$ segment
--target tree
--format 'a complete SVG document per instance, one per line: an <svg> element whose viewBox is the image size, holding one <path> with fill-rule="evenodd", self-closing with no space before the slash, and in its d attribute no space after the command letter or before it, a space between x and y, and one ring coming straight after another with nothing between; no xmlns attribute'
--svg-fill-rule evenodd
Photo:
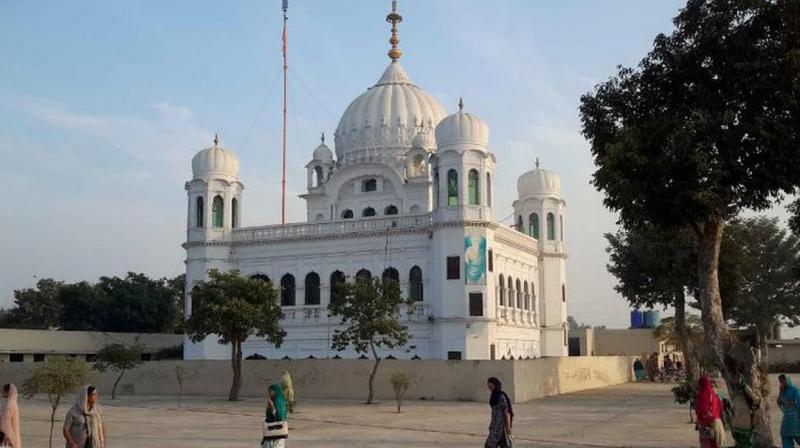
<svg viewBox="0 0 800 448"><path fill-rule="evenodd" d="M369 389L367 404L372 404L374 400L374 382L381 360L377 349L382 347L390 349L404 346L409 338L408 327L402 324L400 320L401 306L404 304L411 308L413 302L402 298L398 282L392 279L382 279L356 276L355 281L348 281L340 286L342 294L341 299L328 305L332 316L338 316L343 327L335 330L332 341L332 348L341 351L351 346L357 353L365 354L371 353L375 362L369 378Z"/></svg>
<svg viewBox="0 0 800 448"><path fill-rule="evenodd" d="M142 358L143 347L137 343L129 346L119 343L115 343L103 347L97 354L97 358L94 367L98 371L103 372L110 370L117 372L118 376L114 382L112 389L112 400L116 400L116 392L118 385L126 371L134 368L142 363Z"/></svg>
<svg viewBox="0 0 800 448"><path fill-rule="evenodd" d="M36 367L24 381L22 385L23 396L30 398L39 393L46 393L51 406L50 424L49 447L52 448L53 431L55 423L55 414L62 399L68 393L87 383L89 375L89 368L84 361L73 358L50 358L48 361Z"/></svg>
<svg viewBox="0 0 800 448"><path fill-rule="evenodd" d="M83 331L114 331L106 328L104 324L106 305L107 300L101 291L89 282L84 281L79 283L65 284L59 289L58 298L62 308L60 325L62 330Z"/></svg>
<svg viewBox="0 0 800 448"><path fill-rule="evenodd" d="M27 288L14 291L15 307L12 313L12 319L15 325L23 328L38 329L58 328L60 317L60 303L58 299L58 292L64 283L50 278L44 278L37 281L36 288Z"/></svg>
<svg viewBox="0 0 800 448"><path fill-rule="evenodd" d="M737 325L755 330L758 351L762 356L766 355L767 341L776 326L786 322L793 326L800 324L800 276L798 272L800 265L800 239L780 227L776 218L757 217L730 222L726 234L737 243L737 249L741 252L739 269L740 273L741 293L730 312L731 318Z"/></svg>
<svg viewBox="0 0 800 448"><path fill-rule="evenodd" d="M101 304L105 309L103 315L102 328L97 329L101 331L110 331L148 333L164 333L174 331L175 324L178 316L178 305L175 288L178 285L170 285L166 279L154 280L143 274L130 272L123 278L117 277L101 277L96 286L105 300Z"/></svg>
<svg viewBox="0 0 800 448"><path fill-rule="evenodd" d="M769 392L762 380L763 365L757 364L750 348L737 343L728 331L722 309L719 276L719 255L725 221L745 209L763 210L783 194L793 193L800 182L800 45L800 3L786 0L690 0L674 20L675 30L669 35L657 35L652 51L634 69L621 67L617 75L582 97L580 109L584 136L589 140L596 167L592 183L605 194L604 204L617 212L625 228L640 228L650 225L667 229L692 228L698 244L698 289L708 355L730 385L736 371L744 373L760 399ZM754 445L758 447L772 446L767 406L756 409Z"/></svg>
<svg viewBox="0 0 800 448"><path fill-rule="evenodd" d="M390 380L395 396L397 407L397 413L401 413L401 407L403 398L410 385L410 381L408 377L405 373L399 372L391 375Z"/></svg>
<svg viewBox="0 0 800 448"><path fill-rule="evenodd" d="M186 323L187 335L195 342L199 342L211 335L216 335L220 344L231 344L231 364L233 372L233 380L229 395L229 401L238 401L241 383L242 343L250 336L264 337L269 342L280 348L286 332L278 325L283 316L276 291L269 283L256 279L243 276L236 270L223 273L216 270L209 270L209 280L198 283L192 290L191 295L196 305Z"/></svg>
<svg viewBox="0 0 800 448"><path fill-rule="evenodd" d="M672 322L678 344L685 356L687 377L691 382L698 379L698 362L694 342L689 333L686 314L686 294L696 289L696 245L692 234L685 230L662 231L651 226L632 231L619 230L616 234L607 233L605 236L609 244L607 251L610 257L610 261L606 268L618 279L615 288L634 308L645 307L650 308L674 306L675 316Z"/></svg>

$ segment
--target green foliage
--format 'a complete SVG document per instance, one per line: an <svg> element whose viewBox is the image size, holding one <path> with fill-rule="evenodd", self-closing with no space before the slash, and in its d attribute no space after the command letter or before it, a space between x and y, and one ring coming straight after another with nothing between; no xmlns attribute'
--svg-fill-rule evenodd
<svg viewBox="0 0 800 448"><path fill-rule="evenodd" d="M355 281L347 281L341 288L343 299L328 306L332 315L339 317L344 329L336 329L333 336L332 348L341 351L351 346L357 353L367 353L371 350L376 357L375 348L381 347L391 348L404 346L408 340L409 334L407 326L403 325L400 318L402 305L412 306L413 302L403 299L398 282L373 278L356 278Z"/></svg>
<svg viewBox="0 0 800 448"><path fill-rule="evenodd" d="M49 445L52 448L53 430L55 422L55 413L64 396L76 390L87 383L89 379L89 367L85 362L76 358L59 358L49 358L45 363L38 365L24 381L21 388L24 397L30 398L39 393L47 394L51 407Z"/></svg>
<svg viewBox="0 0 800 448"><path fill-rule="evenodd" d="M654 331L654 338L672 345L679 345L679 336L676 330L675 319L672 315L662 319ZM685 325L688 334L696 346L701 346L703 342L703 327L701 318L697 315L693 314L686 314Z"/></svg>
<svg viewBox="0 0 800 448"><path fill-rule="evenodd" d="M741 293L731 309L730 318L740 326L755 329L765 345L767 336L776 325L784 323L794 326L800 324L800 277L797 272L800 267L800 239L780 227L777 218L756 217L747 219L735 220L728 225L726 235L736 243L736 249L739 254L736 269L741 287Z"/></svg>
<svg viewBox="0 0 800 448"><path fill-rule="evenodd" d="M406 374L402 372L393 373L390 377L390 382L394 392L397 405L397 412L400 413L401 411L402 400L404 396L410 385L410 380Z"/></svg>
<svg viewBox="0 0 800 448"><path fill-rule="evenodd" d="M35 288L15 290L15 306L3 320L2 325L25 328L58 328L64 330L150 333L173 332L181 321L180 314L185 280L183 275L170 279L151 279L144 275L130 272L124 277L101 277L97 283L81 282L68 284L50 279L40 279Z"/></svg>
<svg viewBox="0 0 800 448"><path fill-rule="evenodd" d="M681 228L735 216L742 209L760 210L769 207L773 197L793 192L800 178L800 65L797 32L798 2L758 0L739 2L724 0L690 0L674 21L676 29L671 35L657 35L652 50L635 69L621 67L617 75L582 97L580 110L584 134L590 142L597 169L593 178L594 185L605 193L604 204L619 212L623 223L633 226L654 224L661 227Z"/></svg>
<svg viewBox="0 0 800 448"><path fill-rule="evenodd" d="M112 400L116 400L116 393L117 387L125 372L130 369L134 368L142 363L141 356L143 351L143 347L137 344L129 346L117 343L105 346L97 354L97 359L94 365L94 369L103 372L110 370L117 372L118 376L113 385L112 392Z"/></svg>
<svg viewBox="0 0 800 448"><path fill-rule="evenodd" d="M286 334L279 324L284 315L280 307L277 292L270 283L241 275L239 271L220 272L216 270L209 270L209 280L198 283L192 290L192 300L196 305L186 323L187 335L195 342L199 342L211 335L215 335L220 343L233 345L232 362L234 373L234 379L229 398L232 402L238 399L241 376L241 345L250 336L262 337L277 347L281 345Z"/></svg>
<svg viewBox="0 0 800 448"><path fill-rule="evenodd" d="M378 354L377 348L389 348L402 347L408 342L409 336L408 327L401 322L401 306L406 305L408 310L412 310L413 300L402 298L399 284L393 280L357 276L355 281L348 281L340 286L341 298L328 306L332 316L338 316L343 329L336 329L333 336L332 348L341 351L351 346L357 353L371 353L375 362L369 378L369 389L367 403L372 404L374 396L374 382L381 359Z"/></svg>
<svg viewBox="0 0 800 448"><path fill-rule="evenodd" d="M9 317L16 327L35 329L46 329L58 327L60 319L60 304L58 300L58 292L63 283L49 278L42 278L37 283L36 288L27 288L14 291L15 308Z"/></svg>

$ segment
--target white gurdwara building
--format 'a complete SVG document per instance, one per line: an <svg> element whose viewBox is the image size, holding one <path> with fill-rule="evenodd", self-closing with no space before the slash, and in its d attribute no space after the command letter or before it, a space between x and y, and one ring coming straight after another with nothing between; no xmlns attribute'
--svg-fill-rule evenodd
<svg viewBox="0 0 800 448"><path fill-rule="evenodd" d="M339 319L329 316L327 305L335 298L337 282L360 275L383 276L398 280L405 295L415 301L412 314L401 313L413 336L406 347L380 353L398 358L455 359L513 359L567 355L564 225L565 202L560 195L560 180L556 174L538 167L521 175L517 182L518 196L513 202L516 225L512 228L495 220L493 189L496 158L489 145L489 128L483 119L462 109L449 115L437 100L413 83L398 61L396 24L401 18L395 11L386 19L393 20L391 62L375 85L354 99L344 111L335 133L335 156L322 139L307 166L307 192L301 196L307 203L307 223L242 227L243 185L239 179L239 159L233 152L215 145L198 153L192 160L193 178L185 184L188 197L186 280L189 287L206 278L209 269L241 271L279 285L287 335L280 349L254 336L243 345L244 356L259 354L268 358L357 357L356 353L331 350L331 340ZM210 337L199 343L185 342L186 359L229 359L231 350ZM190 316L193 302L188 299L185 312Z"/></svg>

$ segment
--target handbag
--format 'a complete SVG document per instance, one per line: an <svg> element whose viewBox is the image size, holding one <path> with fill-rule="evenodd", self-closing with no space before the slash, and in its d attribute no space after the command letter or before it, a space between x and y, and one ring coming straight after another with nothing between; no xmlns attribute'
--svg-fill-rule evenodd
<svg viewBox="0 0 800 448"><path fill-rule="evenodd" d="M288 438L288 421L268 422L263 422L262 433L264 440L270 440L283 439Z"/></svg>

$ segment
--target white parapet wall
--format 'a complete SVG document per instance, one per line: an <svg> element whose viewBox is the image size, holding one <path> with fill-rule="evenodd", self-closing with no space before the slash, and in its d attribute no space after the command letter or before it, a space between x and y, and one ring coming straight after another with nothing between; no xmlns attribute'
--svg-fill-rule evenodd
<svg viewBox="0 0 800 448"><path fill-rule="evenodd" d="M501 380L507 393L517 402L548 396L625 383L631 380L631 357L559 357L514 361L383 360L375 382L377 398L390 400L394 396L388 379L395 372L405 372L410 379L411 385L406 395L407 399L482 401L487 397L486 378L494 376ZM269 384L277 383L284 370L291 373L298 398L365 399L367 380L373 365L372 360L252 360L243 362L242 396L265 396ZM183 393L189 395L226 396L230 387L232 375L229 361L150 361L126 373L120 384L121 395L178 395L176 367L180 365L185 377ZM0 379L21 383L37 363L0 363ZM104 394L110 391L116 375L109 373L95 373L94 381Z"/></svg>

